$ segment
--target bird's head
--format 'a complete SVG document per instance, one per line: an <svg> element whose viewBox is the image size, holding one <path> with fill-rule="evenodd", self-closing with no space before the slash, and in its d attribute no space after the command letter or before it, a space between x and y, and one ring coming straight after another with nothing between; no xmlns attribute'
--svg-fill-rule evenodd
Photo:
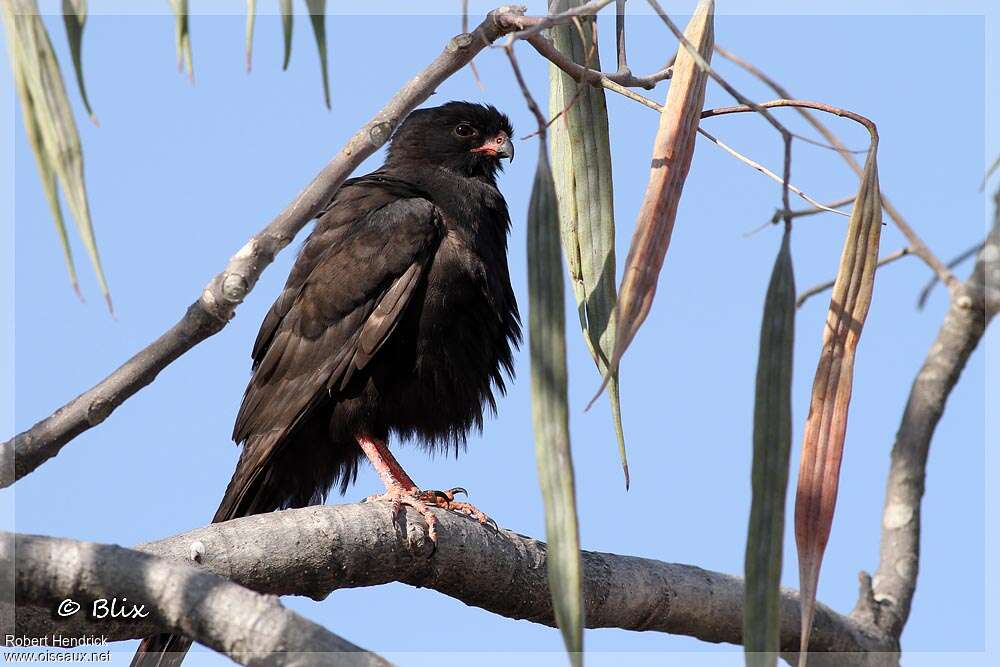
<svg viewBox="0 0 1000 667"><path fill-rule="evenodd" d="M493 178L501 166L501 158L514 159L514 148L511 140L513 129L509 119L493 106L466 102L454 101L441 106L415 110L400 125L394 135L388 151L388 163L422 163L442 167L466 176Z"/></svg>

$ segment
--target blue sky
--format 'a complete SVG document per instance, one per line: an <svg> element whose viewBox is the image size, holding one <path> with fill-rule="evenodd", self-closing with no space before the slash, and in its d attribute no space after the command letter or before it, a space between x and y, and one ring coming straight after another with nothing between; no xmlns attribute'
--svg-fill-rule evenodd
<svg viewBox="0 0 1000 667"><path fill-rule="evenodd" d="M9 63L0 64L3 122L11 144L3 164L4 235L3 345L2 436L22 430L96 382L173 323L245 240L280 211L353 132L459 30L457 15L400 15L402 3L378 3L382 16L333 16L327 21L333 110L324 109L315 49L305 16L298 17L290 70L281 73L281 29L277 15L258 16L252 76L243 71L244 18L239 13L191 18L197 86L176 72L172 21L155 2L141 7L154 16L114 15L118 3L93 3L84 43L88 93L102 127L85 122L75 85L68 79L83 139L92 212L118 319L108 317L80 244L74 245L86 304L73 296L12 93ZM746 238L780 206L780 187L704 140L698 143L653 309L622 365L623 412L632 470L632 490L624 492L606 401L582 411L599 381L571 316L568 320L572 433L583 547L741 573L749 498L750 439L758 330L764 290L781 235L776 227ZM1000 100L995 69L1000 11L985 19L986 3L956 3L965 16L908 15L943 3L868 2L865 16L787 14L800 3L748 3L717 18L716 41L759 65L797 95L856 110L879 123L881 187L935 252L947 260L981 239L991 208L978 187L987 162L1000 150L997 126L985 127ZM238 456L228 436L249 372L249 351L259 323L284 280L294 253L279 255L226 329L185 355L99 427L82 435L53 460L2 494L5 522L15 530L130 545L187 530L209 521ZM921 577L903 644L915 664L933 664L946 651L948 664L977 664L986 645L988 607L986 517L996 498L985 482L997 459L987 460L986 377L998 377L995 326L984 348L973 354L934 438L924 509ZM878 273L873 305L860 346L838 507L819 587L819 599L845 613L855 604L857 571L875 569L887 456L910 385L941 322L947 299L939 288L923 312L913 305L930 272L915 258L906 258ZM343 636L405 664L425 664L447 651L481 664L515 659L530 664L563 664L560 635L553 629L498 617L430 591L395 585L337 592L321 603L290 597L285 603ZM474 502L507 529L545 537L532 445L527 347L517 357L517 377L495 418L460 458L428 458L418 447L395 448L412 477L427 488L468 487ZM651 110L609 93L620 272L645 184L657 117ZM584 641L598 663L739 664L738 648L656 633L589 630ZM501 51L478 57L485 93L462 71L444 84L427 104L456 99L488 100L511 115L519 137L535 128ZM846 219L828 214L799 220L792 240L796 277L800 289L831 278L836 269ZM814 297L798 314L795 355L793 480L827 300ZM524 145L500 182L512 212L511 271L522 314L527 312L524 217L534 170L534 151ZM835 153L797 142L792 181L820 201L850 195L857 181ZM763 120L748 115L706 120L708 131L773 169L781 170L781 141ZM675 50L675 42L657 18L639 14L629 20L630 62L636 72L654 71ZM519 61L537 98L547 99L547 65L522 44ZM449 624L386 625L384 612L414 607ZM751 98L771 99L771 93L720 59L717 69ZM355 501L380 489L377 477L366 467L344 500ZM829 121L851 147L865 147L865 131L832 117ZM797 570L789 521L784 584L797 587ZM611 16L601 20L605 69L613 69ZM48 18L64 71L69 65L61 20ZM883 229L883 255L906 244L892 224ZM710 85L707 106L731 103L723 91ZM185 664L225 664L202 649ZM793 111L784 111L788 126L810 133ZM680 18L694 3L669 2L666 7ZM117 659L126 664L134 644L122 644ZM376 168L381 152L359 170Z"/></svg>

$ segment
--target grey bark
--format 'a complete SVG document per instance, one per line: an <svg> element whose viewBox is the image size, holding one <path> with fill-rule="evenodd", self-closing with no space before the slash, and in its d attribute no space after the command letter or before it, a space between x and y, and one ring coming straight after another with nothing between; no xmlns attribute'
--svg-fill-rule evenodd
<svg viewBox="0 0 1000 667"><path fill-rule="evenodd" d="M435 590L466 603L506 617L555 626L546 571L546 544L503 529L499 532L453 512L435 511L439 519L437 547L434 551L418 514L406 509L405 524L393 520L387 503L321 506L248 517L205 527L135 548L140 551L173 560L189 559L193 544L200 543L202 567L250 589L276 595L298 594L319 600L338 589L377 585L396 581ZM583 552L584 587L588 627L651 630L692 636L710 642L741 643L743 579L692 566L599 552ZM819 605L812 645L818 651L893 651L893 644L852 619ZM160 629L154 622L80 623L60 625L62 633L100 633L117 640L143 636ZM798 646L799 606L797 593L788 589L782 592L782 645L789 650ZM45 634L54 628L48 612L19 610L18 631L31 635Z"/></svg>
<svg viewBox="0 0 1000 667"><path fill-rule="evenodd" d="M910 612L919 570L921 502L924 491L930 443L949 396L1000 304L1000 190L995 198L995 219L969 279L952 290L948 312L922 366L913 383L892 451L883 512L879 564L869 590L865 590L852 616L894 637L900 637Z"/></svg>
<svg viewBox="0 0 1000 667"><path fill-rule="evenodd" d="M336 654L337 664L365 667L383 667L390 664L282 606L275 596L259 594L181 560L169 560L121 547L56 538L1 533L0 566L13 571L13 591L4 591L17 601L14 634L30 634L23 631L22 605L43 605L49 626L44 634L60 633L68 637L70 624L62 621L55 609L66 599L82 606L70 619L109 612L111 599L116 598L126 611L139 603L148 617L113 622L98 618L90 623L92 630L84 634L107 635L106 627L147 628L137 636L148 634L150 628L182 633L246 665L330 665L331 654ZM94 607L97 600L104 600L105 604Z"/></svg>

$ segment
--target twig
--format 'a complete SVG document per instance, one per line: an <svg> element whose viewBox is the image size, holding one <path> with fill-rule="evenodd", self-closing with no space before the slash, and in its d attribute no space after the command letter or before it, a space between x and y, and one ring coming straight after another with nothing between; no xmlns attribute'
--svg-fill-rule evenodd
<svg viewBox="0 0 1000 667"><path fill-rule="evenodd" d="M825 206L806 194L800 189L762 165L738 152L702 128L698 128L698 132L712 142L744 163L779 183L786 189L790 190L815 207L815 210L821 210L845 216L848 215L834 208ZM787 156L787 147L790 144L790 140L785 140ZM786 203L783 210L788 211ZM786 157L785 164L788 165L788 158Z"/></svg>
<svg viewBox="0 0 1000 667"><path fill-rule="evenodd" d="M529 109L536 119L538 128L534 134L539 135L544 143L547 128L555 118L547 122L545 117L530 91L523 76L514 52L513 43L509 41L504 48L511 65L515 77Z"/></svg>
<svg viewBox="0 0 1000 667"><path fill-rule="evenodd" d="M461 29L462 33L468 33L468 0L462 0L461 7ZM477 86L481 91L485 91L485 87L479 75L477 67L473 59L469 61L469 67Z"/></svg>
<svg viewBox="0 0 1000 667"><path fill-rule="evenodd" d="M811 297L821 293L833 287L835 281L831 280L806 289L796 299L796 308L801 308L805 301ZM876 265L876 268L880 268L912 253L912 250L908 247L903 247L880 259Z"/></svg>
<svg viewBox="0 0 1000 667"><path fill-rule="evenodd" d="M615 0L592 0L557 14L551 14L553 4L550 7L550 15L543 17L524 17L520 22L521 29L513 34L514 40L525 39L539 34L544 30L558 24L564 23L576 17L594 15Z"/></svg>
<svg viewBox="0 0 1000 667"><path fill-rule="evenodd" d="M814 215L819 213L828 212L832 209L838 209L855 201L855 196L852 195L827 204L806 209L792 210L777 210L772 217L771 224L776 224L781 221L787 216L793 219L803 217Z"/></svg>
<svg viewBox="0 0 1000 667"><path fill-rule="evenodd" d="M572 61L557 50L548 39L541 35L531 35L524 38L538 53L578 81L582 81L595 85L605 85L606 80L625 87L637 87L647 89L652 89L661 81L668 79L672 76L672 68L668 67L647 76L636 76L630 73L607 73L591 69ZM511 41L515 41L516 33L511 36Z"/></svg>
<svg viewBox="0 0 1000 667"><path fill-rule="evenodd" d="M935 273L951 292L959 284L953 273L935 256L892 204L883 191L881 195L883 208L905 237L914 254L921 258ZM852 169L860 176L863 171L862 167L834 133L814 115L804 108L800 108L799 112L821 133L828 142L834 146ZM788 99L794 98L786 89L749 62L716 45L716 52L744 69L770 87L781 97Z"/></svg>
<svg viewBox="0 0 1000 667"><path fill-rule="evenodd" d="M54 610L65 608L67 599L78 606L80 618L107 612L104 617L97 616L96 626L113 625L116 621L185 634L245 665L275 665L275 653L295 654L293 659L286 659L282 664L319 666L332 664L372 667L388 667L387 661L356 646L281 605L275 597L253 592L221 576L210 573L181 560L168 560L116 546L49 537L2 533L4 571L13 576L13 594L19 606L17 614L30 605L44 607L50 626L45 635L62 634L68 619L57 616ZM142 605L135 618L110 615L107 600L116 599L121 608L118 613ZM91 635L106 636L99 629Z"/></svg>
<svg viewBox="0 0 1000 667"><path fill-rule="evenodd" d="M193 542L205 545L199 564L206 570L228 577L241 586L272 595L304 595L319 601L338 589L379 585L395 581L435 591L504 617L555 626L546 566L546 544L507 530L494 530L453 512L433 510L439 522L436 548L427 540L424 521L410 508L395 522L388 503L370 503L312 507L258 515L207 526L136 548L141 551L168 559L187 559ZM743 587L741 578L692 566L606 553L582 552L587 628L609 627L687 635L711 642L740 643ZM820 604L812 646L819 651L892 651L894 645L856 622ZM85 619L53 621L49 610L35 613L19 608L18 631L34 636L50 631L56 622L64 635L93 634L99 624ZM160 630L147 619L113 622L106 618L97 631L114 641L143 636ZM782 646L798 646L798 596L793 590L782 591Z"/></svg>
<svg viewBox="0 0 1000 667"><path fill-rule="evenodd" d="M678 26L671 20L669 16L656 0L646 0L649 4L682 45L686 48L701 68L728 93L740 103L749 107L764 117L784 138L793 135L773 114L768 112L766 108L757 104L741 93L713 69L707 61L698 53L696 48L688 41Z"/></svg>
<svg viewBox="0 0 1000 667"><path fill-rule="evenodd" d="M81 433L104 421L119 405L154 380L158 373L191 348L221 330L233 316L236 308L253 288L262 272L305 225L321 212L350 173L388 140L398 123L450 76L470 62L475 55L502 35L520 29L523 9L506 7L503 12L494 9L471 34L457 35L430 65L408 83L363 127L359 130L291 204L232 257L224 270L213 279L178 323L98 384L26 431L0 445L0 487L8 486L57 454L64 445Z"/></svg>
<svg viewBox="0 0 1000 667"><path fill-rule="evenodd" d="M985 190L985 187L991 176L997 169L1000 165L1000 155L999 155L992 164L987 170L984 176L979 189L981 192Z"/></svg>
<svg viewBox="0 0 1000 667"><path fill-rule="evenodd" d="M618 75L627 75L631 73L627 63L627 57L625 39L625 8L626 0L616 0L616 44Z"/></svg>
<svg viewBox="0 0 1000 667"><path fill-rule="evenodd" d="M952 270L965 261L976 255L983 247L983 244L981 241L949 261L946 266ZM918 309L923 309L928 299L931 292L939 281L938 277L935 273L921 291L919 296L917 305Z"/></svg>

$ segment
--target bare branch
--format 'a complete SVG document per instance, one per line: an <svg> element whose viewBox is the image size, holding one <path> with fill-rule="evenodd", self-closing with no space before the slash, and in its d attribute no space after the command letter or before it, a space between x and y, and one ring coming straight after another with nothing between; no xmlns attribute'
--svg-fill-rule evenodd
<svg viewBox="0 0 1000 667"><path fill-rule="evenodd" d="M906 238L915 255L921 258L934 271L951 291L959 284L954 275L931 251L892 204L883 191L882 196L883 208ZM813 114L804 108L799 108L799 112L807 119L841 155L859 177L862 173L862 167L835 134ZM774 90L779 96L789 99L794 97L790 92L749 62L716 45L715 50L722 56L743 68Z"/></svg>
<svg viewBox="0 0 1000 667"><path fill-rule="evenodd" d="M394 522L388 505L381 502L288 510L211 525L136 548L169 559L185 560L195 542L203 544L202 567L262 593L305 595L318 601L337 589L378 585L395 581L431 589L502 616L555 626L546 571L546 544L505 530L497 531L452 512L434 510L438 520L438 541L434 551L420 517L407 508L404 527ZM693 636L709 642L740 643L743 590L742 579L689 566L605 553L583 552L587 628L612 627L634 630L651 630ZM820 605L813 637L814 651L894 651L894 645L853 620ZM73 619L72 625L60 622L58 628L66 635L102 633L115 640L144 636L162 629L147 619L126 622L87 623ZM782 613L782 646L789 650L798 647L798 596L794 591L784 590ZM54 628L50 612L19 609L18 631L35 637Z"/></svg>
<svg viewBox="0 0 1000 667"><path fill-rule="evenodd" d="M922 367L914 380L892 451L883 513L879 565L868 592L862 591L862 597L852 616L862 621L870 620L887 635L899 638L909 615L919 570L921 502L924 490L929 446L947 400L972 352L977 346L1000 303L1000 190L996 197L996 219L969 279L953 291L949 309Z"/></svg>
<svg viewBox="0 0 1000 667"><path fill-rule="evenodd" d="M980 242L958 255L946 264L949 269L953 269L962 263L978 254L983 249L983 243ZM938 277L935 273L921 291L917 303L917 308L922 309L926 304L931 292L938 282L940 282Z"/></svg>
<svg viewBox="0 0 1000 667"><path fill-rule="evenodd" d="M62 633L67 623L54 612L58 608L68 612L66 600L81 606L70 618L96 615L94 635L106 634L100 628L117 624L150 627L184 634L246 665L274 664L273 653L288 654L281 663L287 665L329 665L334 653L337 664L372 667L389 665L385 660L356 646L282 606L275 597L252 592L224 578L190 565L119 547L58 538L0 533L0 562L5 572L13 572L14 596L19 605L42 605L50 627L43 634ZM115 598L129 617L137 604L141 606L136 613L147 617L109 619L110 601ZM22 621L19 607L15 623Z"/></svg>
<svg viewBox="0 0 1000 667"><path fill-rule="evenodd" d="M461 5L461 29L462 33L468 33L468 0L462 0ZM474 60L470 60L468 65L473 76L475 82L477 86L481 91L485 91L485 87L480 77Z"/></svg>
<svg viewBox="0 0 1000 667"><path fill-rule="evenodd" d="M835 281L833 280L818 284L805 290L799 294L796 300L796 308L801 308L805 301L811 297L824 292L834 286ZM908 247L903 247L880 259L876 265L876 268L880 268L912 253L912 250Z"/></svg>
<svg viewBox="0 0 1000 667"><path fill-rule="evenodd" d="M443 52L426 68L411 80L363 127L359 130L288 207L237 252L174 326L98 384L26 431L0 445L0 487L9 486L58 453L64 445L81 433L104 421L119 405L153 381L160 371L197 344L220 331L234 315L236 308L253 288L262 272L305 225L321 212L350 173L388 140L398 123L411 111L430 96L443 81L470 62L475 55L499 37L520 28L524 7L505 7L491 12L471 34L463 33L450 40Z"/></svg>
<svg viewBox="0 0 1000 667"><path fill-rule="evenodd" d="M554 45L543 35L531 35L524 38L540 55L554 64L577 81L586 82L596 86L605 84L606 80L624 87L638 87L646 89L653 89L658 82L668 79L672 76L672 67L666 67L648 76L636 76L628 72L606 73L591 69L574 62L556 49ZM510 37L513 42L516 34Z"/></svg>
<svg viewBox="0 0 1000 667"><path fill-rule="evenodd" d="M627 61L627 56L625 40L625 8L626 0L616 0L616 46L617 56L618 74L629 74L630 70Z"/></svg>

